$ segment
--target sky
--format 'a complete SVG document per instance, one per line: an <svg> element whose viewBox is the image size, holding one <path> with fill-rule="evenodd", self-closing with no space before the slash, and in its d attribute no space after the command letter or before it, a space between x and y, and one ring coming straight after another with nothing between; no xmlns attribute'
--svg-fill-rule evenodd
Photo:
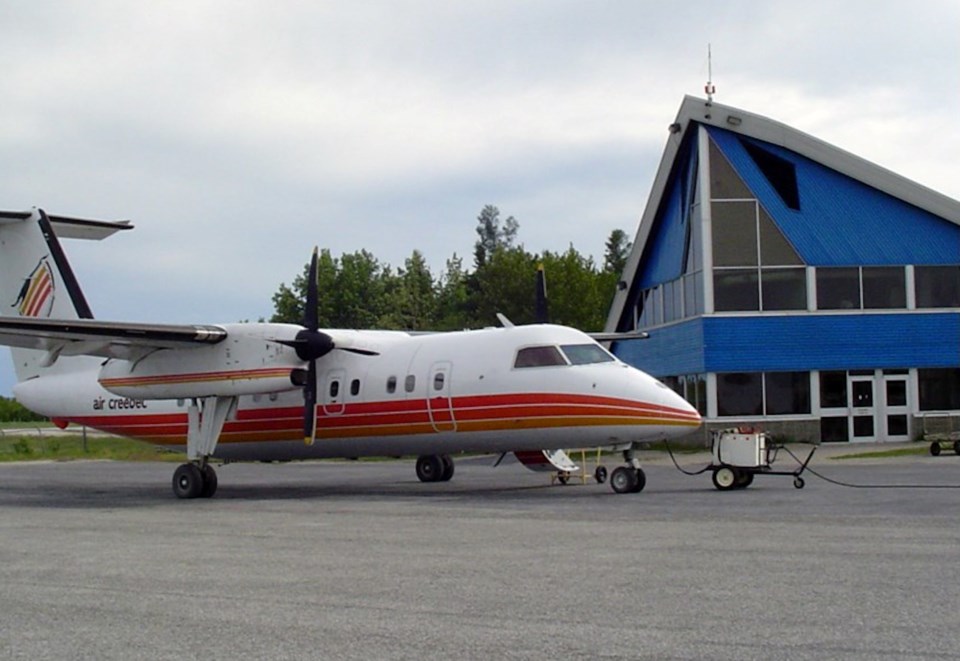
<svg viewBox="0 0 960 661"><path fill-rule="evenodd" d="M67 241L64 246L96 317L111 320L205 324L270 317L272 293L300 273L315 244L338 255L364 249L394 268L419 249L437 277L454 253L471 267L477 215L489 203L520 222L518 240L530 251L576 249L602 263L605 240L614 228L635 234L668 134L684 95L702 96L708 76L716 87L715 100L788 124L958 200L960 136L955 119L960 91L960 5L956 0L743 1L551 0L399 0L311 1L171 0L166 2L6 0L0 6L0 210L44 209L50 213L106 220L130 219L137 228L101 242ZM8 360L0 363L0 395L8 394L14 378Z"/></svg>

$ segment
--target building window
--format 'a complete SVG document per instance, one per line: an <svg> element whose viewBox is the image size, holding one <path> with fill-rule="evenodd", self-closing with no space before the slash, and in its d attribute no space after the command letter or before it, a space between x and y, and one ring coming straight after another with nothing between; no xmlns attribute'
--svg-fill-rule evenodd
<svg viewBox="0 0 960 661"><path fill-rule="evenodd" d="M757 209L756 200L723 202L713 202L711 209L712 215L713 251L714 265L718 267L733 266L753 266L758 264Z"/></svg>
<svg viewBox="0 0 960 661"><path fill-rule="evenodd" d="M862 267L863 305L864 309L906 309L905 269L901 267Z"/></svg>
<svg viewBox="0 0 960 661"><path fill-rule="evenodd" d="M806 276L806 270L802 268L763 268L761 273L762 309L766 311L803 310L807 309Z"/></svg>
<svg viewBox="0 0 960 661"><path fill-rule="evenodd" d="M849 442L849 428L847 416L835 416L833 417L822 417L820 423L821 442Z"/></svg>
<svg viewBox="0 0 960 661"><path fill-rule="evenodd" d="M960 266L915 266L916 302L918 308L931 308L960 307Z"/></svg>
<svg viewBox="0 0 960 661"><path fill-rule="evenodd" d="M919 408L923 411L937 411L960 410L960 369L952 368L948 369L918 369L919 393Z"/></svg>
<svg viewBox="0 0 960 661"><path fill-rule="evenodd" d="M744 416L809 414L811 410L810 385L809 372L772 372L768 373L717 373L717 399L719 416Z"/></svg>
<svg viewBox="0 0 960 661"><path fill-rule="evenodd" d="M846 408L848 404L847 385L847 373L844 371L825 371L820 373L820 399L822 408Z"/></svg>
<svg viewBox="0 0 960 661"><path fill-rule="evenodd" d="M763 411L762 373L718 373L717 378L717 392L718 416L761 416Z"/></svg>
<svg viewBox="0 0 960 661"><path fill-rule="evenodd" d="M861 309L860 295L859 269L855 267L821 267L816 270L817 294L817 308L823 310Z"/></svg>
<svg viewBox="0 0 960 661"><path fill-rule="evenodd" d="M759 274L757 269L724 269L714 271L714 308L716 312L737 311L759 311Z"/></svg>
<svg viewBox="0 0 960 661"><path fill-rule="evenodd" d="M767 415L807 414L811 412L810 381L809 372L773 372L764 374L765 390L765 410Z"/></svg>

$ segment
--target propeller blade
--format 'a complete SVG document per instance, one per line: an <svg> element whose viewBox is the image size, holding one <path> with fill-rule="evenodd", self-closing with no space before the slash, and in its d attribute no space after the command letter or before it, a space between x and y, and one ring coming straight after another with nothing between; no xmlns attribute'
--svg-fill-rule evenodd
<svg viewBox="0 0 960 661"><path fill-rule="evenodd" d="M549 315L545 276L543 264L538 264L536 280L535 317L536 323L544 324L549 323Z"/></svg>
<svg viewBox="0 0 960 661"><path fill-rule="evenodd" d="M317 373L316 362L312 359L309 363L307 373L307 381L303 389L304 399L304 443L307 445L312 445L315 439L316 425L317 378Z"/></svg>
<svg viewBox="0 0 960 661"><path fill-rule="evenodd" d="M307 329L311 331L316 331L319 325L318 316L319 295L317 278L318 274L318 249L316 246L313 251L309 267L303 325Z"/></svg>

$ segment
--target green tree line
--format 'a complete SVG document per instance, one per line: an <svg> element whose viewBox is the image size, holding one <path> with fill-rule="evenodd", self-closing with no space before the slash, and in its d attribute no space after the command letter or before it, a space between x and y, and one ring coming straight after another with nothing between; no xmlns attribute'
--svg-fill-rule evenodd
<svg viewBox="0 0 960 661"><path fill-rule="evenodd" d="M478 215L472 268L468 268L456 253L446 260L445 270L438 277L432 273L422 253L415 249L401 267L394 269L364 250L334 258L326 248L320 252L318 264L319 300L318 315L320 327L367 329L371 328L444 331L495 325L498 311L517 324L534 322L536 268L542 264L546 274L551 322L572 326L587 331L601 331L631 245L622 229L612 231L607 241L603 265L597 265L591 257L581 255L571 244L566 251L531 253L516 241L520 225L512 215L501 221L499 208L487 204ZM283 283L272 297L275 311L270 321L296 323L302 321L308 269L306 264L290 285Z"/></svg>

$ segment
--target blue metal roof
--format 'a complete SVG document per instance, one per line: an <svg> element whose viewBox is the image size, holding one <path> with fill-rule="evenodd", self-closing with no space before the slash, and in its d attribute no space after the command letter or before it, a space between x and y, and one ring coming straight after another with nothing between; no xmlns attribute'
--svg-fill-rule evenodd
<svg viewBox="0 0 960 661"><path fill-rule="evenodd" d="M647 248L638 271L639 277L639 288L643 289L676 279L682 275L683 263L685 256L685 241L689 219L689 200L685 200L694 184L693 177L696 170L696 152L687 145L678 159L679 166L674 172L661 200L652 232L647 242Z"/></svg>
<svg viewBox="0 0 960 661"><path fill-rule="evenodd" d="M960 264L960 227L879 190L821 165L792 151L761 141L739 136L729 131L706 125L706 130L806 263L813 266L936 264ZM740 141L748 141L794 164L800 201L799 211L789 208Z"/></svg>

